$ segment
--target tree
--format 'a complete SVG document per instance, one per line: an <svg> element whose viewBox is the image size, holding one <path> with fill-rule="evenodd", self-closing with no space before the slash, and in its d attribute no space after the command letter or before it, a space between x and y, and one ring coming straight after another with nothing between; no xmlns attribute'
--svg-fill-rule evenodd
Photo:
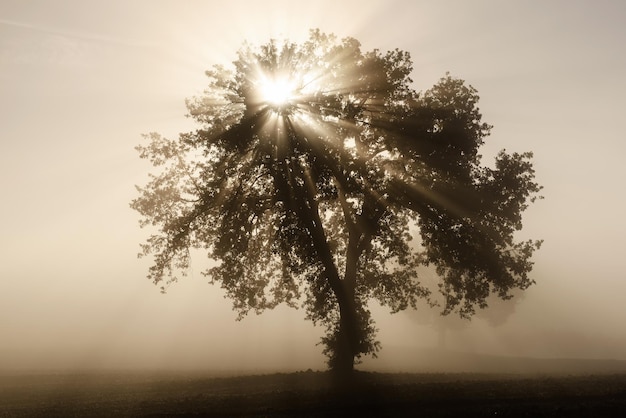
<svg viewBox="0 0 626 418"><path fill-rule="evenodd" d="M302 44L272 41L260 46L243 45L232 67L215 66L206 73L210 81L204 94L187 101L188 113L201 127L171 140L154 133L147 135L150 142L137 150L158 169L130 206L143 216L142 224L159 228L142 247L142 254L155 257L148 277L156 283L171 283L189 267L190 249L202 249L216 264L203 273L223 288L241 318L251 310L258 313L281 303L304 308L308 319L325 327L324 350L332 370L350 372L356 360L379 349L367 301L374 299L396 312L415 306L420 297L435 305L432 292L419 281L418 268L427 264L437 269L443 314L454 312L467 317L486 305L486 299L492 292L506 299L512 289L525 289L530 285L531 257L540 241L515 242L514 233L521 228L521 213L541 188L535 181L530 153L499 153L492 167L482 165L478 150L492 127L481 121L476 90L448 74L429 90L419 94L412 89L410 54L400 50L363 52L357 39L339 39L314 29Z"/></svg>

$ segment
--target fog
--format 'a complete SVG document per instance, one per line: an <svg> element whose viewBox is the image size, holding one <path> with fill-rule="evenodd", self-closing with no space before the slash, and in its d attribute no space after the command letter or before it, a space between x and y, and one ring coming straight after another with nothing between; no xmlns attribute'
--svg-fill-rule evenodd
<svg viewBox="0 0 626 418"><path fill-rule="evenodd" d="M495 126L482 151L487 160L499 150L534 152L537 176L545 197L526 210L520 238L545 239L531 276L537 283L511 302L480 313L471 322L440 318L426 308L392 315L379 306L371 305L383 348L378 359L366 359L362 367L375 370L423 369L432 353L461 352L470 366L478 354L492 358L605 359L626 360L624 248L626 201L624 194L626 144L623 131L626 61L625 5L620 2L424 1L260 2L253 6L243 1L222 2L118 1L105 3L62 0L0 3L0 192L0 370L163 369L250 371L324 369L319 339L323 331L305 320L303 311L279 307L260 316L252 314L239 322L222 292L200 274L209 261L198 255L188 276L163 293L145 278L151 260L135 257L149 232L138 227L138 216L127 206L151 169L133 150L145 132L156 131L170 137L191 127L183 101L205 89L204 71L215 63L229 63L244 40L260 43L277 36L302 41L311 27L360 40L364 50L401 48L412 53L415 89L426 90L448 71L478 88L484 120Z"/></svg>

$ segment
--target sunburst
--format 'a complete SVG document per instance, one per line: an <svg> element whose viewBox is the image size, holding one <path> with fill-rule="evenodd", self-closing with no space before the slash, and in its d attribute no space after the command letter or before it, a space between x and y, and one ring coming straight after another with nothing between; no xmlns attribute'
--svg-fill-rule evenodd
<svg viewBox="0 0 626 418"><path fill-rule="evenodd" d="M275 77L269 78L269 77L261 80L258 86L262 101L268 105L273 107L280 108L291 104L295 99L297 95L297 88L296 83L286 77Z"/></svg>

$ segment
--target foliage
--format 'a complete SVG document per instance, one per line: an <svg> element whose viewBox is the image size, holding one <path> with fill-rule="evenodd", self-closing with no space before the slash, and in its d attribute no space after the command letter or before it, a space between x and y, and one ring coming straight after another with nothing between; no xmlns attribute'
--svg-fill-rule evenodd
<svg viewBox="0 0 626 418"><path fill-rule="evenodd" d="M505 299L513 288L524 289L532 284L530 257L541 242L514 240L514 231L521 229L521 213L541 188L535 182L530 153L499 153L492 169L482 165L478 150L491 127L481 121L477 90L448 74L429 90L419 94L412 89L410 54L399 50L362 52L358 41L312 31L308 40L301 44L270 42L259 47L244 45L231 69L217 65L207 72L209 84L203 95L187 101L189 114L201 127L172 141L154 133L147 136L148 144L138 147L141 156L160 169L130 205L143 215L142 225L154 225L159 231L148 238L141 254L155 256L148 276L156 283L172 283L189 265L190 249L202 248L216 264L205 272L212 282L221 284L241 317L250 311L259 312L282 303L306 309L307 318L329 331L323 339L331 368L351 368L355 357L375 353L378 347L367 301L375 299L394 313L415 305L419 298L431 299L431 291L421 283L417 268L424 265L435 266L440 277L439 290L444 297L443 313L455 311L469 317L493 291ZM290 97L281 103L270 102L261 94L266 83L279 80L290 88Z"/></svg>

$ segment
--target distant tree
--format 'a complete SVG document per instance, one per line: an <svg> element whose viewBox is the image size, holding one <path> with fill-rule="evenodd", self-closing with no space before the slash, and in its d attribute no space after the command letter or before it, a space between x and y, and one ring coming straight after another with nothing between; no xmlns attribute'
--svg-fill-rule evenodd
<svg viewBox="0 0 626 418"><path fill-rule="evenodd" d="M330 368L349 373L357 359L380 349L367 301L375 299L395 313L415 305L420 297L432 302L430 290L420 282L418 266L433 265L438 273L443 313L455 312L470 317L492 292L506 299L512 289L525 289L530 285L531 257L540 241L515 242L513 234L522 227L521 213L541 188L535 181L530 153L499 153L492 167L481 166L478 150L492 127L482 122L476 89L447 74L432 88L420 94L412 89L410 54L400 50L363 52L354 38L339 39L315 30L304 44L270 42L258 47L244 44L231 68L215 66L206 73L210 81L204 94L187 101L188 113L201 127L171 140L154 133L147 135L149 144L136 147L158 170L130 205L143 216L142 224L159 228L142 247L142 254L155 257L148 276L155 284L175 282L190 264L190 249L203 249L215 264L204 273L225 290L240 318L250 311L259 312L282 303L304 308L308 319L328 330L322 339Z"/></svg>
<svg viewBox="0 0 626 418"><path fill-rule="evenodd" d="M456 315L442 315L434 309L423 309L424 305L423 303L416 309L409 313L409 317L414 320L417 324L429 327L437 332L437 348L445 350L449 349L447 335L451 333L456 334L470 327L472 320L475 318L483 322L491 327L498 327L504 325L515 312L518 305L524 300L525 293L517 288L509 292L508 297L501 299L497 294L492 294L484 301L489 305L477 312L473 317L460 317ZM420 282L430 290L437 290L440 280L433 267L424 267L418 271ZM455 346L454 349L457 350L460 348ZM442 295L438 295L440 300Z"/></svg>

